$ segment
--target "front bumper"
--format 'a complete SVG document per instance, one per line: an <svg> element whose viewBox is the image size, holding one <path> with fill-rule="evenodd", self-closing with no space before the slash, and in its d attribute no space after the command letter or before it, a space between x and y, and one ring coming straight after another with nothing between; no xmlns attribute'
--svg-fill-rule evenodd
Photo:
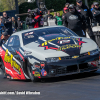
<svg viewBox="0 0 100 100"><path fill-rule="evenodd" d="M51 77L55 77L68 75L81 73L95 71L99 68L98 67L99 54L95 54L97 55L90 56L90 55L82 57L75 59L73 59L65 60L53 63L47 63L44 69L46 72L47 70L47 75L46 76L42 76L41 74L41 78Z"/></svg>

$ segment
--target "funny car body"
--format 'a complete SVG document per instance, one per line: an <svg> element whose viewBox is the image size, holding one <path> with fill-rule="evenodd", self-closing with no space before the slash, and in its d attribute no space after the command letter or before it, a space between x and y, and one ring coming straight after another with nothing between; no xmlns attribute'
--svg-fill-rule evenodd
<svg viewBox="0 0 100 100"><path fill-rule="evenodd" d="M95 71L98 69L98 65L99 55L98 47L94 41L90 39L84 37L80 37L75 34L74 32L63 26L54 26L50 27L47 27L34 29L30 29L14 33L13 35L9 37L5 44L2 45L2 47L0 47L0 54L1 68L5 74L7 78L23 80L30 79L33 81L35 81L38 79L42 78L55 77L73 74L88 72Z"/></svg>

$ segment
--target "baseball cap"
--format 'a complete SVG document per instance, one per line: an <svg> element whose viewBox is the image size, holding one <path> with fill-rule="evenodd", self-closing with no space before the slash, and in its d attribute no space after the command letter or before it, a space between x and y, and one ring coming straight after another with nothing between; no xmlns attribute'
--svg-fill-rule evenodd
<svg viewBox="0 0 100 100"><path fill-rule="evenodd" d="M68 8L67 7L63 7L65 8L62 10L67 11L68 11Z"/></svg>
<svg viewBox="0 0 100 100"><path fill-rule="evenodd" d="M19 16L18 19L20 18Z"/></svg>
<svg viewBox="0 0 100 100"><path fill-rule="evenodd" d="M64 5L69 5L69 3L67 3Z"/></svg>
<svg viewBox="0 0 100 100"><path fill-rule="evenodd" d="M74 8L74 4L70 4L69 7L69 9L73 9Z"/></svg>
<svg viewBox="0 0 100 100"><path fill-rule="evenodd" d="M93 5L99 5L99 3L98 2L94 2Z"/></svg>
<svg viewBox="0 0 100 100"><path fill-rule="evenodd" d="M83 0L76 0L76 2L81 2Z"/></svg>

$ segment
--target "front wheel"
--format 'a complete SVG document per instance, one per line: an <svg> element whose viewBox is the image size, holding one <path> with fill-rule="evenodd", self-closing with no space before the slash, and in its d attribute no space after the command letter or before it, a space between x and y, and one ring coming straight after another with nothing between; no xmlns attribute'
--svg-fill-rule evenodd
<svg viewBox="0 0 100 100"><path fill-rule="evenodd" d="M38 80L38 78L34 77L34 76L32 72L32 68L28 66L27 68L28 72L28 74L32 82L37 82Z"/></svg>

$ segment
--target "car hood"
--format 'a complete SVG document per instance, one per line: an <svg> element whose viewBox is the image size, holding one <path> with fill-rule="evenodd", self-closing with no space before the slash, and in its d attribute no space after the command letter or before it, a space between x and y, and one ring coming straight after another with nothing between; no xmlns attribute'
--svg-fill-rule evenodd
<svg viewBox="0 0 100 100"><path fill-rule="evenodd" d="M33 42L32 42L28 44L23 47L24 49L24 50L33 52L30 54L40 59L41 60L45 60L45 58L52 57L57 57L70 56L79 55L83 53L97 49L97 47L96 43L92 40L87 38L74 36L69 37L65 35L59 34L48 34L50 35L45 35L41 37L39 37L37 41Z"/></svg>

